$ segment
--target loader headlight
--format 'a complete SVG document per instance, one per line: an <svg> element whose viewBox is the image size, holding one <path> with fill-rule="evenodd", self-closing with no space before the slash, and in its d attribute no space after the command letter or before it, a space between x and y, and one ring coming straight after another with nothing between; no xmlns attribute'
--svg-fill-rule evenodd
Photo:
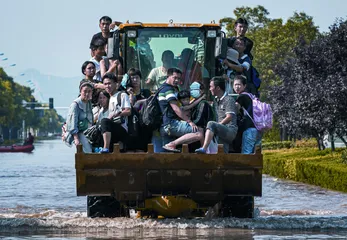
<svg viewBox="0 0 347 240"><path fill-rule="evenodd" d="M137 34L135 30L130 30L126 32L128 33L127 34L129 38L135 38Z"/></svg>
<svg viewBox="0 0 347 240"><path fill-rule="evenodd" d="M207 33L207 38L214 38L218 35L217 34L216 30L208 30Z"/></svg>

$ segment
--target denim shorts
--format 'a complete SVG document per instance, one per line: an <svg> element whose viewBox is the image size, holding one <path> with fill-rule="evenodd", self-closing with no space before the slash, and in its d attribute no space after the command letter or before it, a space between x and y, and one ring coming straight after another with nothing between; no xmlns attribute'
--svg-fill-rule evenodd
<svg viewBox="0 0 347 240"><path fill-rule="evenodd" d="M163 127L166 134L173 137L180 137L188 133L193 133L193 130L191 126L185 121L175 120L171 120L171 122Z"/></svg>

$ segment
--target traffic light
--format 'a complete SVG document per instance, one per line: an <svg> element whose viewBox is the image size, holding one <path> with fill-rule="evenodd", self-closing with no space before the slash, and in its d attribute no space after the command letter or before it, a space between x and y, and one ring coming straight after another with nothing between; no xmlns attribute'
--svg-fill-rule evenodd
<svg viewBox="0 0 347 240"><path fill-rule="evenodd" d="M54 107L54 105L53 98L49 98L49 109L53 109Z"/></svg>

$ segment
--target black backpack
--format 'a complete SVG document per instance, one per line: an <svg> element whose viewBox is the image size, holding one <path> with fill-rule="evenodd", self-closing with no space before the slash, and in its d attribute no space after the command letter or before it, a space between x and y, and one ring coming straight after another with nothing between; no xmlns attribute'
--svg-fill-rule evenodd
<svg viewBox="0 0 347 240"><path fill-rule="evenodd" d="M216 114L214 111L213 107L204 99L194 108L193 107L192 116L192 121L199 127L206 128L208 122L211 121L216 121ZM206 111L205 109L206 107Z"/></svg>
<svg viewBox="0 0 347 240"><path fill-rule="evenodd" d="M128 135L132 137L135 137L139 136L139 130L140 126L139 121L139 113L135 108L131 107L131 114L132 115L128 116L128 122L127 127L128 125ZM127 92L121 91L117 96L117 102L120 106L121 102L121 94Z"/></svg>
<svg viewBox="0 0 347 240"><path fill-rule="evenodd" d="M131 114L132 115L128 116L128 135L132 137L136 137L140 135L139 133L140 131L139 117L139 113L135 108L131 107Z"/></svg>
<svg viewBox="0 0 347 240"><path fill-rule="evenodd" d="M159 129L162 123L162 116L163 114L160 107L158 99L159 92L163 89L162 85L153 96L152 94L144 103L141 110L140 111L140 123L141 127L145 127L154 130Z"/></svg>

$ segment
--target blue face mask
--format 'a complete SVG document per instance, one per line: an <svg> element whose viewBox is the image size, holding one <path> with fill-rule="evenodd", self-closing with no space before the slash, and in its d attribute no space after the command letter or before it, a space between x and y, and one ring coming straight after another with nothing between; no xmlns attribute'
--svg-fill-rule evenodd
<svg viewBox="0 0 347 240"><path fill-rule="evenodd" d="M190 93L191 97L196 98L198 98L200 95L200 90L190 90Z"/></svg>

